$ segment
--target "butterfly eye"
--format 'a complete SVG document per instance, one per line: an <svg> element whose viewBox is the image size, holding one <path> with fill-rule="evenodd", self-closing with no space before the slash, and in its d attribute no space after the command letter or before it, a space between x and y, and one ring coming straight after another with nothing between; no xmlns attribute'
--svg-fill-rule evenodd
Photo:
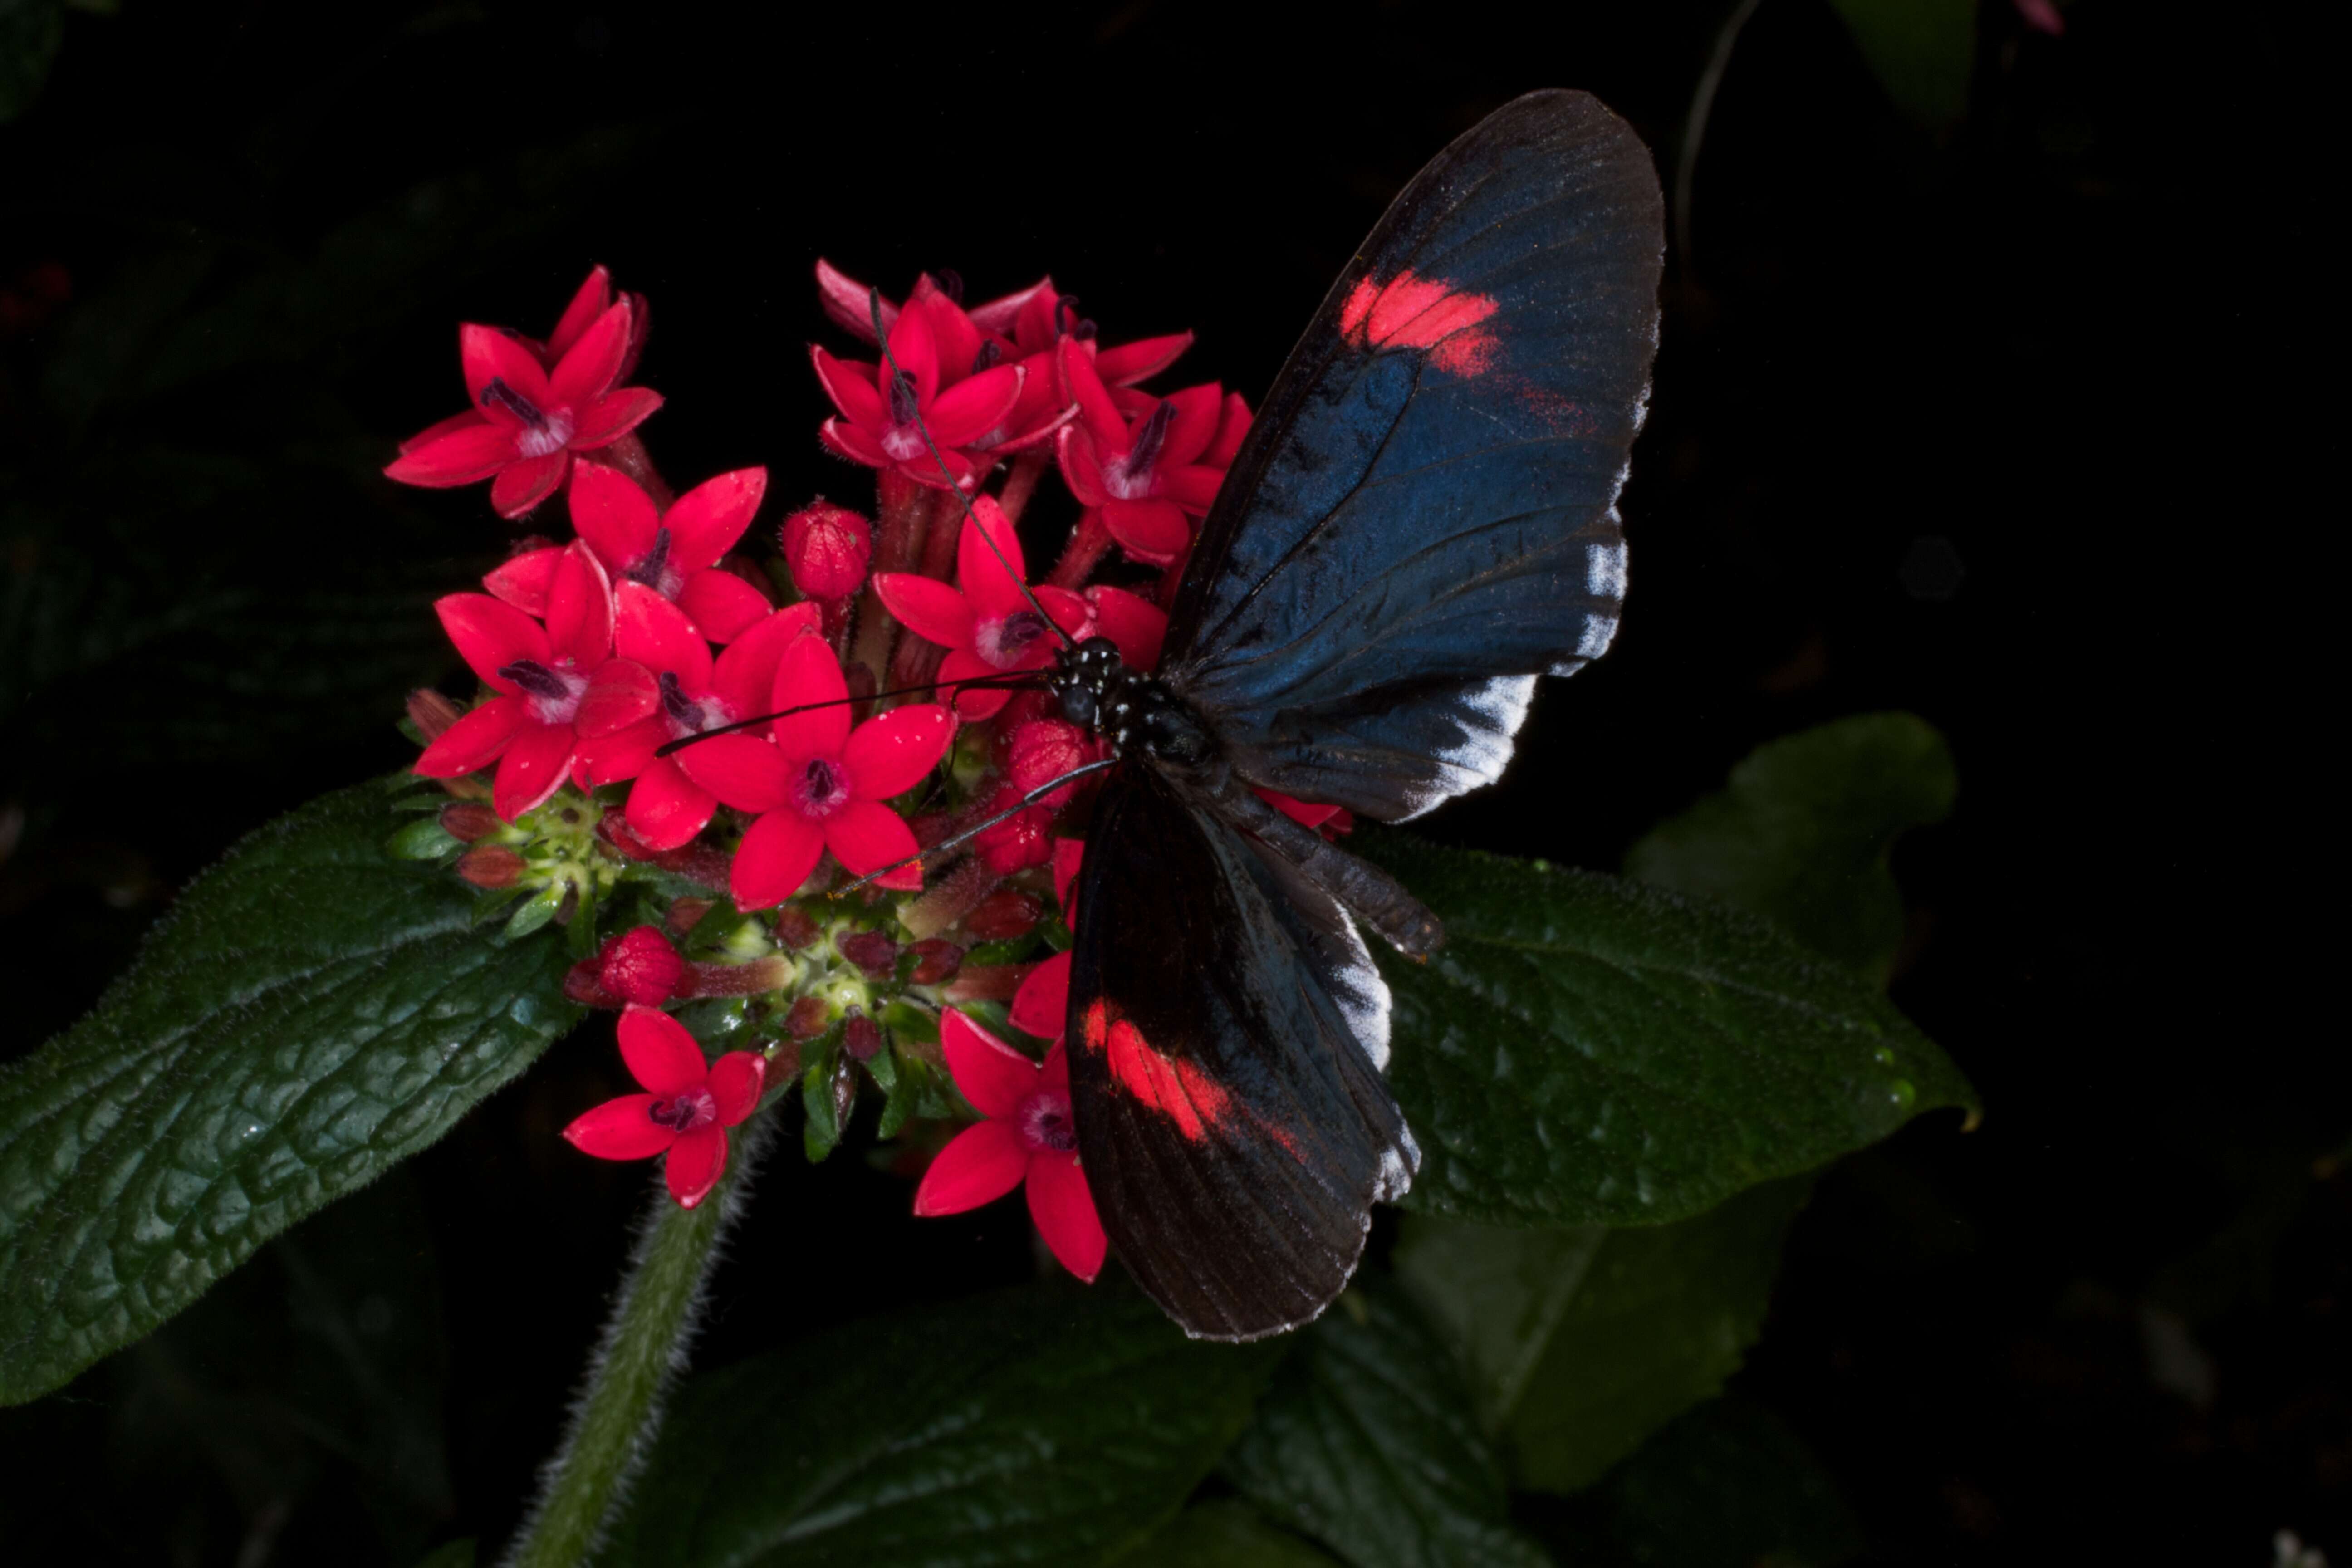
<svg viewBox="0 0 2352 1568"><path fill-rule="evenodd" d="M1062 689L1060 701L1064 716L1069 722L1082 727L1092 728L1098 710L1095 692L1081 685L1073 685Z"/></svg>

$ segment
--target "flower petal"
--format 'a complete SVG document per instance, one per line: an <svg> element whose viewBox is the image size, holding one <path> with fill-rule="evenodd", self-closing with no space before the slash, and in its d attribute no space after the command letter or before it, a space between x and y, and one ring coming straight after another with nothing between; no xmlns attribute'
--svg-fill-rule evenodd
<svg viewBox="0 0 2352 1568"><path fill-rule="evenodd" d="M967 1128L948 1144L932 1162L918 1189L913 1210L919 1216L937 1216L963 1212L996 1200L1020 1185L1030 1166L1028 1152L1010 1122L992 1120Z"/></svg>
<svg viewBox="0 0 2352 1568"><path fill-rule="evenodd" d="M1039 584L1031 591L1054 624L1075 639L1078 638L1093 617L1092 608L1081 594L1047 584ZM1042 668L1051 661L1058 639L1044 636L1031 645L1028 655L1021 660L1021 668Z"/></svg>
<svg viewBox="0 0 2352 1568"><path fill-rule="evenodd" d="M1240 393L1227 394L1222 411L1216 437L1202 458L1202 464L1221 471L1231 467L1252 424L1253 417L1245 401Z"/></svg>
<svg viewBox="0 0 2352 1568"><path fill-rule="evenodd" d="M703 1084L709 1069L702 1049L680 1022L660 1009L634 1004L625 1008L615 1029L624 1062L642 1088L655 1096L675 1096Z"/></svg>
<svg viewBox="0 0 2352 1568"><path fill-rule="evenodd" d="M673 757L692 782L731 806L752 812L772 812L782 805L789 794L790 766L773 744L755 734L739 733L714 736L681 749Z"/></svg>
<svg viewBox="0 0 2352 1568"><path fill-rule="evenodd" d="M674 1199L684 1208L694 1208L713 1190L724 1170L729 1150L728 1135L722 1126L712 1124L696 1128L677 1139L665 1163L665 1181Z"/></svg>
<svg viewBox="0 0 2352 1568"><path fill-rule="evenodd" d="M764 1085L765 1059L760 1053L740 1050L726 1053L710 1068L707 1084L716 1104L719 1122L729 1127L741 1123L756 1108Z"/></svg>
<svg viewBox="0 0 2352 1568"><path fill-rule="evenodd" d="M688 573L711 567L739 541L749 527L764 495L768 476L764 467L752 467L718 475L680 496L661 519L671 533L670 561L678 570Z"/></svg>
<svg viewBox="0 0 2352 1568"><path fill-rule="evenodd" d="M688 573L679 589L677 602L702 635L716 643L726 644L767 616L775 607L755 584L721 567Z"/></svg>
<svg viewBox="0 0 2352 1568"><path fill-rule="evenodd" d="M920 862L911 859L920 849L906 820L877 802L852 799L822 820L824 843L846 869L861 877L904 859L908 862L877 879L877 886L894 890L911 890L923 886Z"/></svg>
<svg viewBox="0 0 2352 1568"><path fill-rule="evenodd" d="M530 719L527 707L520 698L501 696L489 699L462 716L426 747L411 771L429 778L459 778L486 767L501 754L518 729Z"/></svg>
<svg viewBox="0 0 2352 1568"><path fill-rule="evenodd" d="M1108 384L1131 386L1163 370L1192 345L1194 334L1189 331L1144 339L1114 347L1099 348L1093 360L1099 378Z"/></svg>
<svg viewBox="0 0 2352 1568"><path fill-rule="evenodd" d="M1024 980L1015 993L1009 1017L1014 1026L1027 1033L1048 1040L1064 1034L1066 1021L1068 988L1072 963L1071 952L1065 951L1038 964ZM1057 847L1071 840L1056 839Z"/></svg>
<svg viewBox="0 0 2352 1568"><path fill-rule="evenodd" d="M685 610L639 582L623 581L614 596L614 651L620 658L634 660L656 674L673 674L685 694L695 695L709 689L714 672L713 657L708 643Z"/></svg>
<svg viewBox="0 0 2352 1568"><path fill-rule="evenodd" d="M1064 394L1079 407L1079 422L1105 453L1126 453L1129 443L1127 422L1110 395L1086 346L1074 337L1065 337L1056 346L1057 365Z"/></svg>
<svg viewBox="0 0 2352 1568"><path fill-rule="evenodd" d="M857 463L875 468L890 468L895 461L883 450L877 438L857 426L839 419L829 419L821 425L819 432L820 442L837 455Z"/></svg>
<svg viewBox="0 0 2352 1568"><path fill-rule="evenodd" d="M546 350L551 359L560 361L586 330L613 303L609 270L598 264L587 275L549 337Z"/></svg>
<svg viewBox="0 0 2352 1568"><path fill-rule="evenodd" d="M1096 508L1110 498L1100 479L1101 458L1098 447L1084 426L1074 422L1062 426L1056 435L1056 462L1065 482L1082 507Z"/></svg>
<svg viewBox="0 0 2352 1568"><path fill-rule="evenodd" d="M593 788L635 778L658 763L667 767L669 763L656 756L658 747L669 739L667 723L657 714L592 738L583 736L575 750L575 770L583 774L587 786Z"/></svg>
<svg viewBox="0 0 2352 1568"><path fill-rule="evenodd" d="M655 757L636 777L625 813L629 826L649 848L659 851L679 848L692 840L709 822L718 803L716 797L688 776L674 757Z"/></svg>
<svg viewBox="0 0 2352 1568"><path fill-rule="evenodd" d="M815 263L815 274L822 305L827 316L839 327L870 344L876 342L871 322L869 301L873 294L867 286L841 273L822 258ZM879 301L885 331L896 320L898 309L885 297Z"/></svg>
<svg viewBox="0 0 2352 1568"><path fill-rule="evenodd" d="M1188 546L1191 539L1190 526L1182 510L1172 501L1156 500L1125 500L1111 499L1100 507L1103 521L1113 538L1133 557L1159 564L1169 563Z"/></svg>
<svg viewBox="0 0 2352 1568"><path fill-rule="evenodd" d="M885 398L878 389L876 365L840 360L820 346L811 345L812 363L822 387L845 421L865 432L881 431L887 424Z"/></svg>
<svg viewBox="0 0 2352 1568"><path fill-rule="evenodd" d="M856 728L846 740L842 753L856 799L882 800L911 789L931 773L953 739L957 722L949 708L937 704L918 704L898 707Z"/></svg>
<svg viewBox="0 0 2352 1568"><path fill-rule="evenodd" d="M1055 898L1061 907L1064 922L1075 930L1075 916L1072 888L1082 865L1086 841L1079 838L1057 837L1055 842L1052 861L1052 876Z"/></svg>
<svg viewBox="0 0 2352 1568"><path fill-rule="evenodd" d="M1122 659L1133 671L1147 672L1155 668L1162 649L1168 621L1167 614L1140 595L1107 584L1087 588L1085 596L1093 607L1097 633L1110 639L1118 649Z"/></svg>
<svg viewBox="0 0 2352 1568"><path fill-rule="evenodd" d="M771 694L772 710L782 710L811 704L825 704L774 721L770 729L782 753L793 760L839 756L850 732L852 720L845 680L835 655L822 637L793 640L780 657Z"/></svg>
<svg viewBox="0 0 2352 1568"><path fill-rule="evenodd" d="M986 1118L1009 1117L1040 1087L1039 1063L1010 1046L957 1009L950 1007L942 1010L940 1027L940 1046L957 1087L967 1100Z"/></svg>
<svg viewBox="0 0 2352 1568"><path fill-rule="evenodd" d="M1041 1152L1031 1159L1027 1171L1026 1197L1033 1221L1055 1258L1076 1278L1090 1283L1098 1276L1107 1253L1107 1237L1076 1155Z"/></svg>
<svg viewBox="0 0 2352 1568"><path fill-rule="evenodd" d="M608 658L595 668L574 715L574 727L581 738L601 739L654 716L661 708L659 687L652 672L632 659Z"/></svg>
<svg viewBox="0 0 2352 1568"><path fill-rule="evenodd" d="M943 293L927 273L920 279L910 296L909 306L919 306L927 314L933 336L935 359L940 367L939 385L947 389L972 374L983 335L956 301Z"/></svg>
<svg viewBox="0 0 2352 1568"><path fill-rule="evenodd" d="M461 360L470 406L482 411L489 421L513 428L523 423L501 397L485 398L492 381L499 381L509 394L542 412L551 404L547 374L528 347L503 329L467 323L460 328Z"/></svg>
<svg viewBox="0 0 2352 1568"><path fill-rule="evenodd" d="M886 609L908 629L930 642L950 649L971 647L975 618L970 603L961 593L939 581L913 573L883 573L875 574L871 581Z"/></svg>
<svg viewBox="0 0 2352 1568"><path fill-rule="evenodd" d="M1000 365L969 377L940 394L925 416L934 440L943 447L961 447L992 430L1013 409L1020 398L1024 374L1020 364Z"/></svg>
<svg viewBox="0 0 2352 1568"><path fill-rule="evenodd" d="M776 664L789 643L808 632L821 630L821 606L809 601L771 613L731 641L718 657L712 688L735 719L765 711L772 694Z"/></svg>
<svg viewBox="0 0 2352 1568"><path fill-rule="evenodd" d="M491 478L519 457L514 427L488 422L477 416L465 416L468 422L453 429L447 420L414 438L415 445L383 470L393 480L425 488L451 488Z"/></svg>
<svg viewBox="0 0 2352 1568"><path fill-rule="evenodd" d="M401 442L397 450L404 456L454 432L480 428L488 424L486 416L477 410L468 409L439 421Z"/></svg>
<svg viewBox="0 0 2352 1568"><path fill-rule="evenodd" d="M528 722L520 726L503 752L493 783L493 808L501 818L510 823L544 803L565 780L572 763L575 738L572 726Z"/></svg>
<svg viewBox="0 0 2352 1568"><path fill-rule="evenodd" d="M941 662L937 677L940 690L953 693L953 705L959 718L968 723L979 723L995 716L1011 700L1013 690L960 684L975 678L992 679L1011 674L989 664L966 649L952 649Z"/></svg>
<svg viewBox="0 0 2352 1568"><path fill-rule="evenodd" d="M502 667L525 659L550 665L555 661L547 634L541 624L507 603L481 594L449 595L436 602L436 611L454 646L476 675L501 694L511 695L520 690L514 682L496 673Z"/></svg>
<svg viewBox="0 0 2352 1568"><path fill-rule="evenodd" d="M503 468L493 479L490 496L492 510L502 518L511 521L526 516L546 499L562 479L569 466L570 453L560 450L536 458L522 458Z"/></svg>
<svg viewBox="0 0 2352 1568"><path fill-rule="evenodd" d="M613 644L614 609L611 581L603 564L583 541L574 540L559 561L550 582L546 626L551 653L558 659L569 659L576 669L592 670L610 655Z"/></svg>
<svg viewBox="0 0 2352 1568"><path fill-rule="evenodd" d="M1027 599L1021 589L1025 579L1025 563L1017 532L992 497L977 496L958 541L958 582L977 617L1009 615L1027 607Z"/></svg>
<svg viewBox="0 0 2352 1568"><path fill-rule="evenodd" d="M903 309L888 330L888 355L879 367L877 380L877 391L886 387L893 368L912 379L919 405L928 407L938 394L940 378L935 340L927 311Z"/></svg>
<svg viewBox="0 0 2352 1568"><path fill-rule="evenodd" d="M633 308L626 299L605 309L561 358L549 377L551 397L557 406L578 408L604 395L615 383L630 344Z"/></svg>
<svg viewBox="0 0 2352 1568"><path fill-rule="evenodd" d="M1215 383L1181 389L1170 395L1166 400L1174 412L1154 467L1158 470L1192 464L1207 450L1217 432L1223 399L1223 390Z"/></svg>
<svg viewBox="0 0 2352 1568"><path fill-rule="evenodd" d="M790 808L770 811L757 819L746 834L733 861L730 876L730 893L740 909L748 910L771 907L795 894L815 868L824 848L825 838L818 826Z"/></svg>
<svg viewBox="0 0 2352 1568"><path fill-rule="evenodd" d="M1155 494L1173 502L1189 513L1203 516L1212 509L1223 481L1224 470L1197 464L1171 468L1163 466L1155 471L1153 490Z"/></svg>
<svg viewBox="0 0 2352 1568"><path fill-rule="evenodd" d="M968 313L974 325L982 331L1008 337L1013 336L1023 315L1036 306L1042 296L1048 323L1055 290L1049 275L1017 291L970 307Z"/></svg>
<svg viewBox="0 0 2352 1568"><path fill-rule="evenodd" d="M598 1158L616 1161L646 1158L663 1152L677 1141L676 1130L652 1120L649 1112L657 1100L652 1094L634 1094L606 1101L576 1119L563 1130L562 1136L583 1152Z"/></svg>
<svg viewBox="0 0 2352 1568"><path fill-rule="evenodd" d="M625 573L643 560L652 547L662 519L653 499L629 477L606 465L583 459L573 476L568 500L570 514L579 535L611 573Z"/></svg>
<svg viewBox="0 0 2352 1568"><path fill-rule="evenodd" d="M635 427L664 404L662 396L647 388L622 388L601 397L580 413L570 446L573 450L587 451L606 446Z"/></svg>
<svg viewBox="0 0 2352 1568"><path fill-rule="evenodd" d="M484 587L495 596L533 616L545 616L548 595L556 565L565 552L562 547L550 546L516 554L483 578Z"/></svg>

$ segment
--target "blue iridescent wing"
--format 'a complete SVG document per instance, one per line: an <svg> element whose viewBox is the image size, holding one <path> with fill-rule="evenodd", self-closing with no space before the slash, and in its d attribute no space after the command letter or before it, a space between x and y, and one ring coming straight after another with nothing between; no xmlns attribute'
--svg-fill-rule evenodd
<svg viewBox="0 0 2352 1568"><path fill-rule="evenodd" d="M1208 721L1244 778L1295 795L1393 821L1498 777L1539 674L1570 674L1609 646L1624 591L1624 548L1615 502L1643 414L1656 340L1664 209L1649 153L1628 126L1588 94L1551 90L1517 100L1455 141L1399 195L1295 348L1210 512L1172 612L1163 676Z"/></svg>

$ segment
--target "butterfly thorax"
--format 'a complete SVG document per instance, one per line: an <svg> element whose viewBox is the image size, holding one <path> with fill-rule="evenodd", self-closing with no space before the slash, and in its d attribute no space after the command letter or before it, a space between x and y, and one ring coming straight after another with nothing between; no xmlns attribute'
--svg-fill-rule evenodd
<svg viewBox="0 0 2352 1568"><path fill-rule="evenodd" d="M1118 754L1138 752L1171 771L1187 774L1204 768L1218 752L1211 732L1164 682L1128 668L1109 640L1098 638L1061 649L1046 679L1066 720L1107 739Z"/></svg>

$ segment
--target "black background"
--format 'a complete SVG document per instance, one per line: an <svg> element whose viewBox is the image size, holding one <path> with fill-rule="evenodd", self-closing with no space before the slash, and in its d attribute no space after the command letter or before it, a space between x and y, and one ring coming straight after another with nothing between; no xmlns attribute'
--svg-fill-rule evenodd
<svg viewBox="0 0 2352 1568"><path fill-rule="evenodd" d="M1975 1078L1989 1114L1972 1135L1938 1117L1839 1168L1798 1225L1769 1324L1733 1396L1772 1412L1819 1454L1883 1562L2264 1562L2282 1526L2352 1556L2352 1408L2346 1384L2352 1228L2340 1029L2298 1012L2338 879L2311 786L2298 648L2339 516L2304 493L2326 441L2311 367L2336 310L2318 268L2326 42L2287 7L2079 1L2054 39L1984 0L1968 118L1938 136L1899 114L1821 0L1767 0L1738 42L1696 170L1692 248L1670 255L1664 349L1627 498L1634 587L1618 649L1542 700L1512 775L1427 824L1441 837L1602 868L1760 741L1841 714L1907 707L1950 737L1963 786L1957 816L1898 852L1915 929L1895 997ZM544 331L593 260L653 300L651 448L674 482L765 462L776 514L819 489L857 503L866 481L816 448L814 257L898 291L920 268L956 267L982 299L1051 272L1117 340L1192 326L1201 340L1167 385L1215 377L1255 398L1355 242L1417 165L1489 108L1539 85L1595 90L1671 162L1725 5L1348 5L1312 22L1263 5L957 10L776 7L692 22L664 7L130 4L116 16L76 13L41 103L1 133L0 542L0 796L16 826L0 872L1 1055L21 1054L88 1005L178 884L249 828L317 792L404 763L400 694L454 671L426 606L503 551L482 490L406 492L376 477L396 439L457 408L458 320ZM436 1539L510 1530L613 1281L643 1173L580 1161L552 1135L614 1073L592 1031L365 1199L369 1322L415 1352L374 1426L325 1432L284 1299L329 1234L310 1226L175 1328L38 1407L0 1415L0 1515L12 1561L399 1561ZM902 1184L846 1154L814 1171L780 1162L723 1277L707 1362L888 1303L1025 1274L1025 1226L1013 1206L917 1228Z"/></svg>

